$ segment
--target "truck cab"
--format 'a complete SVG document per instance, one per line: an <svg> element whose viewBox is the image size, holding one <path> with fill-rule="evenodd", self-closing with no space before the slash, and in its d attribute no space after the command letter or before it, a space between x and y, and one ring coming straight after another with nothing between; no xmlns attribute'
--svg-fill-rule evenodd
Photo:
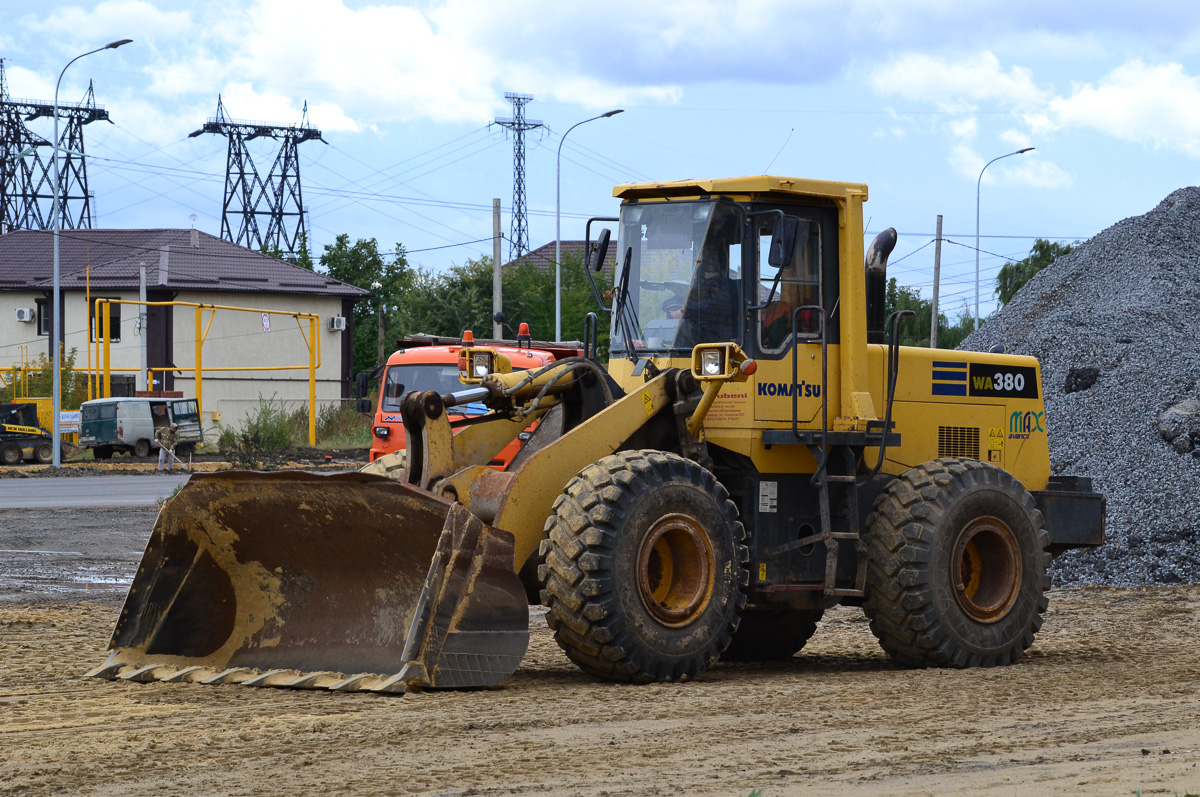
<svg viewBox="0 0 1200 797"><path fill-rule="evenodd" d="M400 399L406 392L435 390L440 393L451 393L463 389L460 380L460 353L465 346L487 346L508 359L513 370L535 370L566 357L583 355L582 343L576 342L550 343L531 340L526 327L523 323L517 340L495 340L475 341L471 331L465 332L462 339L424 335L413 335L398 341L398 349L389 356L382 373L379 397L374 407L370 461L406 449L405 434L400 411ZM489 411L481 404L468 404L447 409L453 429L460 429L469 419ZM501 468L515 455L521 441L517 440L504 449L490 464Z"/></svg>

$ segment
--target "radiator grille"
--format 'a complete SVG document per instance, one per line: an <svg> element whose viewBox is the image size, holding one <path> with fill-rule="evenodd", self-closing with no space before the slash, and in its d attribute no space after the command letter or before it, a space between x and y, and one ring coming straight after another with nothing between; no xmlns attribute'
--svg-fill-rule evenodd
<svg viewBox="0 0 1200 797"><path fill-rule="evenodd" d="M980 432L978 428L966 427L954 427L940 426L938 434L938 457L979 458L979 448Z"/></svg>

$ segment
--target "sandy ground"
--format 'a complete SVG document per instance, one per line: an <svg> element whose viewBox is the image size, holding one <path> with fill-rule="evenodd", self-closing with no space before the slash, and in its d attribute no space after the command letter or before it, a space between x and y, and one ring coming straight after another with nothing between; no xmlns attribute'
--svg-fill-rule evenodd
<svg viewBox="0 0 1200 797"><path fill-rule="evenodd" d="M717 666L694 683L632 687L599 684L581 673L561 654L535 610L530 651L522 667L500 688L470 692L416 693L395 697L226 686L114 683L81 676L105 659L104 648L155 511L0 513L0 794L126 794L133 792L288 795L317 793L509 795L763 794L1200 794L1200 586L1138 590L1078 589L1055 591L1038 642L1017 665L989 671L907 671L886 660L857 608L831 611L807 648L787 664Z"/></svg>

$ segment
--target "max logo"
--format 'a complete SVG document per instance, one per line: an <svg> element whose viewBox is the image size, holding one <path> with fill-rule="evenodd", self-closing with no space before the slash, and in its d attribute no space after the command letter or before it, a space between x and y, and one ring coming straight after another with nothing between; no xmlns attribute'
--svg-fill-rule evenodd
<svg viewBox="0 0 1200 797"><path fill-rule="evenodd" d="M1031 432L1045 432L1042 424L1044 412L1025 412L1015 411L1010 417L1009 439L1028 439Z"/></svg>
<svg viewBox="0 0 1200 797"><path fill-rule="evenodd" d="M759 382L757 386L759 396L778 396L789 397L793 394L797 397L814 397L819 398L821 394L821 386L817 384L809 384L805 381L796 384L780 383Z"/></svg>
<svg viewBox="0 0 1200 797"><path fill-rule="evenodd" d="M402 422L401 416L397 415L393 415L385 414L383 418L383 423L397 423Z"/></svg>

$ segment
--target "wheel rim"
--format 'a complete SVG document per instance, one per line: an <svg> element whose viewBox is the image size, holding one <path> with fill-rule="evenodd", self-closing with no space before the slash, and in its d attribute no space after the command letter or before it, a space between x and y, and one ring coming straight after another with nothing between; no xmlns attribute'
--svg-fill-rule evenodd
<svg viewBox="0 0 1200 797"><path fill-rule="evenodd" d="M952 556L952 581L957 602L971 618L982 623L991 623L1002 619L1012 607L1018 594L1021 568L1021 558L1015 535L1005 523L993 517L984 517L973 520L961 531Z"/></svg>
<svg viewBox="0 0 1200 797"><path fill-rule="evenodd" d="M696 520L685 515L671 514L660 518L644 537L639 550L637 579L640 597L647 611L657 620L667 626L676 627L687 625L697 619L707 606L712 595L714 579L715 557L710 541Z"/></svg>

